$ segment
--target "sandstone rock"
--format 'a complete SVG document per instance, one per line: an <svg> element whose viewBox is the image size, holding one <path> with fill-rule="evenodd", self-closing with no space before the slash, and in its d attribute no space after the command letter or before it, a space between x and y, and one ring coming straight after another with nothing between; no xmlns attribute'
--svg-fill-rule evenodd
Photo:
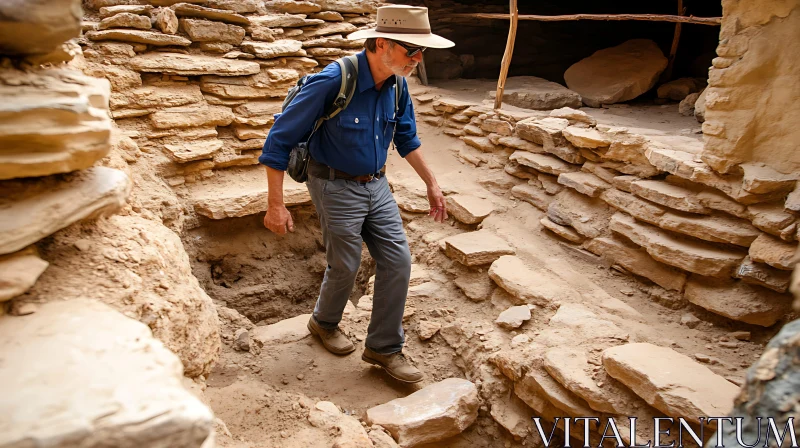
<svg viewBox="0 0 800 448"><path fill-rule="evenodd" d="M564 107L550 111L550 117L566 119L568 120L570 125L583 124L590 126L594 126L597 124L595 119L593 118L585 112L567 107Z"/></svg>
<svg viewBox="0 0 800 448"><path fill-rule="evenodd" d="M433 102L433 106L434 110L445 113L454 113L466 109L472 105L472 103L461 101L455 99L449 98L439 98Z"/></svg>
<svg viewBox="0 0 800 448"><path fill-rule="evenodd" d="M632 217L617 212L612 218L610 224L610 229L628 238L636 244L642 247L655 259L663 263L705 276L714 277L721 277L730 276L746 254L730 249L719 248L705 243L681 239L653 226L636 222Z"/></svg>
<svg viewBox="0 0 800 448"><path fill-rule="evenodd" d="M680 214L668 212L663 215L658 223L661 228L692 236L706 241L728 243L748 248L761 233L747 221L721 214L717 214L708 216Z"/></svg>
<svg viewBox="0 0 800 448"><path fill-rule="evenodd" d="M234 116L230 108L222 106L203 106L186 106L163 109L150 115L150 121L153 126L158 129L165 129L195 127L212 126L225 126L229 125L233 122Z"/></svg>
<svg viewBox="0 0 800 448"><path fill-rule="evenodd" d="M275 15L265 15L255 16L251 18L251 26L274 28L289 28L310 26L323 24L324 20L318 20L306 19L304 15L277 14Z"/></svg>
<svg viewBox="0 0 800 448"><path fill-rule="evenodd" d="M84 34L89 39L95 41L103 41L110 40L137 43L156 46L189 46L191 41L181 36L165 34L149 31L126 29L110 29L108 30L90 31Z"/></svg>
<svg viewBox="0 0 800 448"><path fill-rule="evenodd" d="M335 23L326 23L316 28L305 30L301 38L306 39L311 39L329 35L342 34L346 35L352 33L358 29L355 25L345 22L339 22Z"/></svg>
<svg viewBox="0 0 800 448"><path fill-rule="evenodd" d="M270 69L253 76L230 78L211 76L205 76L201 78L201 90L206 93L210 93L226 99L247 99L284 97L289 87L295 84L301 75L294 69Z"/></svg>
<svg viewBox="0 0 800 448"><path fill-rule="evenodd" d="M608 136L594 128L586 128L574 126L569 126L562 130L564 138L577 147L591 149L606 147L611 145L611 141Z"/></svg>
<svg viewBox="0 0 800 448"><path fill-rule="evenodd" d="M702 90L694 104L694 115L697 121L701 123L705 122L706 98L706 94L708 90L707 88Z"/></svg>
<svg viewBox="0 0 800 448"><path fill-rule="evenodd" d="M580 301L580 294L568 284L552 273L541 269L532 269L516 256L506 255L493 262L489 270L489 277L499 286L523 303L529 303L544 306L558 305L563 301Z"/></svg>
<svg viewBox="0 0 800 448"><path fill-rule="evenodd" d="M531 431L529 420L530 408L513 393L508 397L502 396L490 399L490 414L494 420L508 431L517 440L523 439L529 435Z"/></svg>
<svg viewBox="0 0 800 448"><path fill-rule="evenodd" d="M238 351L244 351L246 352L250 350L250 339L249 332L244 328L239 328L234 335L234 349Z"/></svg>
<svg viewBox="0 0 800 448"><path fill-rule="evenodd" d="M565 162L555 157L544 154L537 154L524 151L516 151L510 156L509 160L516 162L522 165L547 174L558 175L566 173L579 171L579 167Z"/></svg>
<svg viewBox="0 0 800 448"><path fill-rule="evenodd" d="M341 413L337 407L331 402L322 401L317 403L309 412L308 419L309 423L314 427L326 429L329 434L335 434L336 436L331 446L346 448L363 448L372 447L373 445L365 429L355 417Z"/></svg>
<svg viewBox="0 0 800 448"><path fill-rule="evenodd" d="M305 314L282 320L272 325L260 326L255 327L252 333L252 338L266 345L274 345L295 342L303 339L311 334L307 327L311 314Z"/></svg>
<svg viewBox="0 0 800 448"><path fill-rule="evenodd" d="M581 104L581 99L579 94L566 88L559 84L540 78L532 76L515 76L507 78L503 95L503 103L525 109L548 110L566 107L580 108ZM490 91L489 98L495 98L496 91Z"/></svg>
<svg viewBox="0 0 800 448"><path fill-rule="evenodd" d="M696 78L680 78L668 82L658 87L657 92L658 98L669 99L676 101L681 101L691 94L699 92L705 88L706 83L704 79Z"/></svg>
<svg viewBox="0 0 800 448"><path fill-rule="evenodd" d="M547 401L564 413L571 417L587 416L595 414L585 401L571 392L556 381L542 368L542 367L538 366L530 369L521 380L515 383L515 394L537 411L543 406L535 402L536 398L543 399Z"/></svg>
<svg viewBox="0 0 800 448"><path fill-rule="evenodd" d="M29 248L24 250L14 253L8 255L0 256L0 303L11 299L24 293L31 288L39 277L49 265L49 263L39 258L34 248Z"/></svg>
<svg viewBox="0 0 800 448"><path fill-rule="evenodd" d="M309 19L315 19L322 20L330 22L340 22L344 20L343 16L339 13L334 11L323 11L319 12L313 13L309 15Z"/></svg>
<svg viewBox="0 0 800 448"><path fill-rule="evenodd" d="M256 12L261 2L257 0L209 0L204 4L208 7L212 8L232 11L240 14Z"/></svg>
<svg viewBox="0 0 800 448"><path fill-rule="evenodd" d="M128 90L122 92L113 92L111 95L110 105L113 110L124 109L140 109L148 113L154 112L163 107L174 107L203 102L204 99L199 86L192 84L176 84L170 85L147 86Z"/></svg>
<svg viewBox="0 0 800 448"><path fill-rule="evenodd" d="M173 6L179 4L205 4L209 0L147 0L152 4L156 6ZM132 2L143 1L141 0L98 0L101 1L125 1ZM99 1L95 0L93 1Z"/></svg>
<svg viewBox="0 0 800 448"><path fill-rule="evenodd" d="M495 210L494 206L491 201L473 196L462 194L447 196L447 208L448 214L452 215L457 221L467 224L478 224Z"/></svg>
<svg viewBox="0 0 800 448"><path fill-rule="evenodd" d="M593 174L584 172L573 172L559 175L558 179L558 183L573 189L582 194L592 197L599 197L603 191L611 187L612 186Z"/></svg>
<svg viewBox="0 0 800 448"><path fill-rule="evenodd" d="M143 15L149 15L154 8L152 5L142 4L137 5L131 4L133 5L122 5L102 7L99 10L100 18L102 19L110 17L120 13L127 13Z"/></svg>
<svg viewBox="0 0 800 448"><path fill-rule="evenodd" d="M601 256L612 264L617 264L634 274L647 278L663 288L681 292L686 282L686 274L683 272L655 261L645 250L625 241L612 236L592 239L586 246L587 250Z"/></svg>
<svg viewBox="0 0 800 448"><path fill-rule="evenodd" d="M182 386L182 368L178 359L154 339L146 326L125 317L103 304L85 298L45 304L34 314L22 317L5 317L0 324L0 342L3 346L0 390L5 398L0 405L0 410L6 417L0 428L0 443L7 446L21 446L25 444L65 446L77 444L88 447L101 446L100 440L114 440L117 446L156 447L197 447L213 439L213 416L210 410ZM29 362L32 350L42 357L35 363Z"/></svg>
<svg viewBox="0 0 800 448"><path fill-rule="evenodd" d="M498 136L497 138L490 137L491 142L496 145L505 146L514 149L537 153L541 153L545 152L542 146L530 142L518 137L508 136L502 137Z"/></svg>
<svg viewBox="0 0 800 448"><path fill-rule="evenodd" d="M461 138L466 144L481 151L485 153L491 153L497 150L499 148L492 143L489 137L481 137L468 135Z"/></svg>
<svg viewBox="0 0 800 448"><path fill-rule="evenodd" d="M302 49L302 42L291 40L281 40L274 42L260 42L246 41L242 43L241 48L244 51L253 54L258 58L267 59L289 56L305 56L305 53Z"/></svg>
<svg viewBox="0 0 800 448"><path fill-rule="evenodd" d="M168 156L178 163L186 163L192 161L207 159L211 159L223 146L223 142L218 139L209 139L207 140L201 140L185 141L174 144L165 144L164 146Z"/></svg>
<svg viewBox="0 0 800 448"><path fill-rule="evenodd" d="M23 2L5 2L0 8L1 23L0 30L0 54L17 56L49 53L58 48L64 41L80 36L82 11L79 4L72 0L32 0Z"/></svg>
<svg viewBox="0 0 800 448"><path fill-rule="evenodd" d="M3 186L3 193L0 199L0 208L3 212L3 218L0 222L0 254L6 254L18 251L63 228L83 219L95 217L115 211L124 205L130 191L131 184L126 173L105 167L95 167L71 174L63 178L51 178L39 181L33 186L32 181L6 182ZM46 215L48 219L39 219Z"/></svg>
<svg viewBox="0 0 800 448"><path fill-rule="evenodd" d="M158 12L155 18L155 24L163 33L168 34L174 34L178 31L179 27L179 21L176 14L172 9L168 8L161 8Z"/></svg>
<svg viewBox="0 0 800 448"><path fill-rule="evenodd" d="M489 298L494 286L493 282L487 276L482 273L469 273L460 275L454 280L454 284L471 300L476 301L483 301Z"/></svg>
<svg viewBox="0 0 800 448"><path fill-rule="evenodd" d="M563 137L562 132L565 128L569 126L569 120L562 118L547 117L539 119L525 119L517 123L516 128L517 134L524 139L543 146L545 150L563 145L566 141Z"/></svg>
<svg viewBox="0 0 800 448"><path fill-rule="evenodd" d="M236 13L226 10L209 8L197 5L186 3L182 3L171 6L178 17L187 17L205 19L243 26L247 26L251 23L248 18Z"/></svg>
<svg viewBox="0 0 800 448"><path fill-rule="evenodd" d="M377 424L388 430L398 442L401 447L411 447L426 443L436 442L458 434L471 425L477 417L479 404L477 389L471 382L457 378L449 378L426 387L406 397L396 399L384 404L368 409L366 419L369 424Z"/></svg>
<svg viewBox="0 0 800 448"><path fill-rule="evenodd" d="M693 276L686 285L685 296L692 303L713 312L738 321L768 327L774 324L791 310L791 298L787 295L779 294L757 286L752 286L740 281L728 280L712 282L705 278Z"/></svg>
<svg viewBox="0 0 800 448"><path fill-rule="evenodd" d="M421 340L427 340L434 336L438 332L441 327L441 323L437 322L425 321L420 321L418 325L417 331L418 335Z"/></svg>
<svg viewBox="0 0 800 448"><path fill-rule="evenodd" d="M488 264L494 261L504 255L512 255L516 252L512 247L501 238L487 230L481 230L474 232L467 232L451 236L444 239L445 249L447 256L467 266L474 266Z"/></svg>
<svg viewBox="0 0 800 448"><path fill-rule="evenodd" d="M564 303L558 309L556 313L550 320L548 330L540 335L536 340L550 347L557 347L563 345L577 345L585 342L606 339L615 343L626 342L630 336L611 321L599 318L596 314L580 303Z"/></svg>
<svg viewBox="0 0 800 448"><path fill-rule="evenodd" d="M306 40L302 42L303 48L324 47L330 48L351 49L359 49L363 48L363 41L359 40L348 40L339 35L334 35L332 36L325 36L314 39Z"/></svg>
<svg viewBox="0 0 800 448"><path fill-rule="evenodd" d="M150 327L154 336L182 360L185 375L193 378L210 373L220 349L219 324L214 305L193 275L188 256L178 235L157 221L136 215L116 215L106 218L71 226L55 234L49 244L41 245L42 255L52 263L25 297L37 303L77 299L86 296L86 291L90 291L102 301L127 316L138 320ZM159 202L158 207L165 207L164 202ZM76 250L77 245L86 250Z"/></svg>
<svg viewBox="0 0 800 448"><path fill-rule="evenodd" d="M357 14L373 14L377 12L377 9L381 2L377 0L314 0L321 5L323 11L335 11L340 13Z"/></svg>
<svg viewBox="0 0 800 448"><path fill-rule="evenodd" d="M488 118L481 123L481 129L487 132L499 135L500 136L512 136L514 129L512 124L507 121L499 119L492 119Z"/></svg>
<svg viewBox="0 0 800 448"><path fill-rule="evenodd" d="M640 198L631 194L614 189L609 189L600 194L600 198L613 207L629 214L639 220L650 223L655 225L659 225L661 219L667 211L665 208Z"/></svg>
<svg viewBox="0 0 800 448"><path fill-rule="evenodd" d="M577 232L571 227L557 224L549 219L545 217L540 220L540 222L544 228L545 228L567 240L577 244L583 243L586 239L584 236Z"/></svg>
<svg viewBox="0 0 800 448"><path fill-rule="evenodd" d="M512 196L529 203L544 212L546 212L550 204L554 199L553 197L548 195L541 188L526 184L514 186L511 190Z"/></svg>
<svg viewBox="0 0 800 448"><path fill-rule="evenodd" d="M681 324L693 329L700 325L702 321L693 315L688 313L681 316L680 322Z"/></svg>
<svg viewBox="0 0 800 448"><path fill-rule="evenodd" d="M679 113L684 116L693 116L695 112L695 105L700 94L701 93L692 93L687 95L684 99L680 101L679 106Z"/></svg>
<svg viewBox="0 0 800 448"><path fill-rule="evenodd" d="M742 187L749 192L757 194L766 194L778 191L788 192L794 189L798 176L780 173L760 163L744 163L740 165L744 174L742 182Z"/></svg>
<svg viewBox="0 0 800 448"><path fill-rule="evenodd" d="M143 72L150 72L186 76L208 75L231 76L240 76L256 74L260 73L260 67L257 62L230 60L207 56L175 53L149 53L134 57L129 62L131 67L135 70Z"/></svg>
<svg viewBox="0 0 800 448"><path fill-rule="evenodd" d="M600 387L591 374L587 371L591 366L586 353L583 349L571 347L561 347L556 349L550 349L544 355L543 359L545 369L551 376L568 390L586 401L591 408L597 411L620 415L625 415L630 408L630 404L626 400L635 401L618 387Z"/></svg>
<svg viewBox="0 0 800 448"><path fill-rule="evenodd" d="M27 73L14 70L0 70L0 97L6 105L0 115L0 179L49 175L87 168L104 157L109 151L111 123L108 113L109 83L105 80L88 77L78 72L62 69L51 69Z"/></svg>
<svg viewBox="0 0 800 448"><path fill-rule="evenodd" d="M701 204L696 196L697 191L666 182L655 180L641 180L631 183L631 191L638 196L651 201L674 209L691 213L709 214L710 210Z"/></svg>
<svg viewBox="0 0 800 448"><path fill-rule="evenodd" d="M602 357L603 366L610 375L627 386L648 403L667 415L689 419L696 419L701 416L726 415L732 407L734 398L738 395L739 388L688 357L668 348L661 347L646 343L635 343L610 348L605 350Z"/></svg>
<svg viewBox="0 0 800 448"><path fill-rule="evenodd" d="M314 2L308 1L278 0L269 0L265 2L266 9L280 13L297 14L306 14L315 13L321 11L320 5Z"/></svg>
<svg viewBox="0 0 800 448"><path fill-rule="evenodd" d="M526 305L520 305L511 307L501 313L495 321L496 324L506 329L511 330L518 328L526 321L530 320L531 316L530 308Z"/></svg>
<svg viewBox="0 0 800 448"><path fill-rule="evenodd" d="M282 101L276 100L269 100L265 101L250 101L233 109L235 115L235 123L253 126L271 126L274 122L274 115L280 113L282 109Z"/></svg>
<svg viewBox="0 0 800 448"><path fill-rule="evenodd" d="M641 179L636 176L626 175L620 176L614 176L612 179L612 185L619 190L621 190L630 193L632 192L632 183Z"/></svg>
<svg viewBox="0 0 800 448"><path fill-rule="evenodd" d="M750 258L754 261L764 263L779 269L790 271L794 268L796 263L794 259L795 253L797 249L797 244L784 242L777 238L766 234L761 234L751 245L749 251Z"/></svg>
<svg viewBox="0 0 800 448"><path fill-rule="evenodd" d="M729 197L715 190L707 189L698 193L697 194L697 198L703 206L716 210L723 211L737 217L745 219L750 219L746 206L735 201Z"/></svg>
<svg viewBox="0 0 800 448"><path fill-rule="evenodd" d="M748 255L734 273L734 277L740 279L746 283L762 286L773 290L780 293L784 293L788 290L791 280L791 271L779 270L762 263L754 262Z"/></svg>
<svg viewBox="0 0 800 448"><path fill-rule="evenodd" d="M599 107L603 104L611 104L631 100L646 92L652 88L667 65L667 60L654 41L643 39L633 39L617 46L597 51L592 55L572 65L563 75L568 87L582 96L583 103L593 107Z"/></svg>
<svg viewBox="0 0 800 448"><path fill-rule="evenodd" d="M245 29L239 26L205 20L195 19L180 19L180 23L181 29L187 33L193 42L203 42L226 43L234 45L238 45L242 43L245 35Z"/></svg>
<svg viewBox="0 0 800 448"><path fill-rule="evenodd" d="M151 29L151 23L149 18L141 15L126 12L122 12L110 17L101 20L98 26L98 30L103 30L111 28L130 28L134 29L147 30Z"/></svg>
<svg viewBox="0 0 800 448"><path fill-rule="evenodd" d="M748 213L753 224L760 229L773 235L780 236L783 229L791 225L797 219L795 215L784 210L782 204L757 204L748 206Z"/></svg>
<svg viewBox="0 0 800 448"><path fill-rule="evenodd" d="M549 219L557 224L573 227L577 232L586 237L594 238L605 233L608 225L608 220L615 211L602 200L588 197L568 188L557 195L555 200L548 206L547 215Z"/></svg>

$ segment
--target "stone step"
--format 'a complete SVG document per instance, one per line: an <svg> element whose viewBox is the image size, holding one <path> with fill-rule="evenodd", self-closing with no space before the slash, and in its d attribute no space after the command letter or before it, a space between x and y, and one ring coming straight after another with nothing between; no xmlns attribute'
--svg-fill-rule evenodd
<svg viewBox="0 0 800 448"><path fill-rule="evenodd" d="M638 196L666 207L690 213L707 214L711 212L708 208L703 205L697 196L699 188L694 190L663 181L653 180L639 180L631 183L631 192Z"/></svg>
<svg viewBox="0 0 800 448"><path fill-rule="evenodd" d="M0 108L0 179L42 176L88 168L109 152L112 122L108 115L110 87L106 80L88 77L79 72L65 69L49 69L29 73L8 69L0 70L0 98L3 104Z"/></svg>
<svg viewBox="0 0 800 448"><path fill-rule="evenodd" d="M594 238L586 246L587 250L601 256L612 264L617 264L634 274L647 278L663 288L680 292L682 291L687 279L686 273L677 269L654 260L645 249L611 235L611 237Z"/></svg>
<svg viewBox="0 0 800 448"><path fill-rule="evenodd" d="M791 310L792 297L787 294L780 294L764 288L747 284L741 281L729 280L711 281L707 278L693 275L686 284L685 296L687 300L712 312L741 322L768 327L773 325Z"/></svg>
<svg viewBox="0 0 800 448"><path fill-rule="evenodd" d="M113 213L124 205L131 190L131 182L127 175L121 171L104 167L94 167L67 175L19 181L8 181L3 183L0 197L0 255L18 251L74 223L87 218Z"/></svg>
<svg viewBox="0 0 800 448"><path fill-rule="evenodd" d="M507 255L512 255L516 253L515 249L509 245L506 241L488 230L483 229L473 232L469 232L457 234L446 238L441 241L444 245L447 256L467 266L475 266L489 264L493 262L502 256Z"/></svg>
<svg viewBox="0 0 800 448"><path fill-rule="evenodd" d="M557 195L555 200L549 205L547 213L549 219L557 224L574 228L580 234L589 238L594 238L606 233L609 219L615 211L602 200L586 196L571 189L566 189Z"/></svg>
<svg viewBox="0 0 800 448"><path fill-rule="evenodd" d="M657 261L698 274L711 277L729 277L747 254L733 249L721 248L702 242L683 239L657 227L638 222L632 217L623 213L617 213L611 219L609 229L628 238L637 245L642 247Z"/></svg>
<svg viewBox="0 0 800 448"><path fill-rule="evenodd" d="M754 262L749 255L742 262L735 272L734 277L738 278L747 283L766 287L780 293L785 293L788 289L791 281L792 271L776 269L764 263Z"/></svg>
<svg viewBox="0 0 800 448"><path fill-rule="evenodd" d="M432 384L405 397L396 399L384 404L368 409L366 413L366 422L371 425L379 425L389 431L401 447L410 447L437 442L461 433L476 420L480 403L476 386L472 382L459 378L449 378L437 383Z"/></svg>
<svg viewBox="0 0 800 448"><path fill-rule="evenodd" d="M539 220L542 226L559 236L571 242L578 244L583 243L586 239L584 236L577 232L571 227L557 224L546 217Z"/></svg>
<svg viewBox="0 0 800 448"><path fill-rule="evenodd" d="M527 184L512 186L511 193L513 197L529 203L544 212L546 212L550 204L555 198L549 195L542 189L533 185Z"/></svg>
<svg viewBox="0 0 800 448"><path fill-rule="evenodd" d="M767 234L761 234L753 243L750 247L749 252L750 257L753 261L765 263L775 268L789 271L793 270L796 263L795 255L799 246L795 243L789 243Z"/></svg>
<svg viewBox="0 0 800 448"><path fill-rule="evenodd" d="M739 392L738 387L687 356L670 349L647 343L633 343L610 348L603 351L602 362L605 370L613 377L624 384L651 405L665 414L674 417L682 417L695 422L700 417L728 415Z"/></svg>
<svg viewBox="0 0 800 448"><path fill-rule="evenodd" d="M193 206L196 213L212 219L221 219L246 216L266 212L268 203L268 187L266 173L262 166L253 166L215 171L213 177L187 185L189 202ZM307 205L311 203L310 195L305 185L294 182L289 176L284 176L284 201L287 206Z"/></svg>
<svg viewBox="0 0 800 448"><path fill-rule="evenodd" d="M177 357L152 336L149 328L94 300L75 299L47 303L30 315L19 317L0 317L0 343L2 347L0 377L0 412L4 417L0 439L1 446L97 446L99 441L113 441L114 446L159 447L199 447L213 437L214 420L212 412L183 386L183 369ZM31 353L36 353L36 362L31 361Z"/></svg>
<svg viewBox="0 0 800 448"><path fill-rule="evenodd" d="M517 150L508 159L514 161L524 166L543 173L551 174L557 176L564 173L576 172L580 170L579 166L570 164L554 156L546 154L539 154Z"/></svg>
<svg viewBox="0 0 800 448"><path fill-rule="evenodd" d="M447 212L451 215L458 221L468 225L478 224L495 211L494 204L489 200L466 194L447 195Z"/></svg>
<svg viewBox="0 0 800 448"><path fill-rule="evenodd" d="M599 197L604 190L611 188L611 185L593 174L585 172L573 172L559 175L557 180L559 184L561 184L573 189L582 194L592 197Z"/></svg>
<svg viewBox="0 0 800 448"><path fill-rule="evenodd" d="M265 345L270 345L281 344L299 341L311 335L307 327L311 314L302 314L289 319L285 319L274 324L263 326L258 326L253 329L251 333L253 339L258 341Z"/></svg>
<svg viewBox="0 0 800 448"><path fill-rule="evenodd" d="M522 303L527 303L550 307L559 305L563 302L579 302L581 298L580 294L565 281L548 271L530 268L518 257L510 255L504 255L493 262L488 272L489 276L495 283Z"/></svg>

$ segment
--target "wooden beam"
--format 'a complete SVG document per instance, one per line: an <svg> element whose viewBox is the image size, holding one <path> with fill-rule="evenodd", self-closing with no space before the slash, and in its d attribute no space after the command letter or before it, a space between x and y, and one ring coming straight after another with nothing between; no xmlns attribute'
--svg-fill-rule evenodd
<svg viewBox="0 0 800 448"><path fill-rule="evenodd" d="M501 69L496 92L496 97L494 105L495 110L500 109L502 102L504 92L505 84L507 77L513 52L516 36L517 25L519 16L517 6L517 0L510 0L510 4L509 17L510 25L506 48L503 57L501 65Z"/></svg>
<svg viewBox="0 0 800 448"><path fill-rule="evenodd" d="M646 14L574 14L570 15L556 15L552 16L544 15L518 15L518 20L547 21L564 21L587 20L620 21L628 20L665 22L686 23L708 25L720 25L721 21L721 17L701 17L674 15ZM508 19L508 15L502 14L480 13L459 13L455 14L448 14L437 17L436 19L451 18L505 19Z"/></svg>
<svg viewBox="0 0 800 448"><path fill-rule="evenodd" d="M668 59L668 64L661 76L661 81L666 82L671 78L675 59L679 44L682 27L682 23L676 23L675 27L673 40ZM683 6L683 0L678 0L678 12L682 17L685 13L685 9Z"/></svg>

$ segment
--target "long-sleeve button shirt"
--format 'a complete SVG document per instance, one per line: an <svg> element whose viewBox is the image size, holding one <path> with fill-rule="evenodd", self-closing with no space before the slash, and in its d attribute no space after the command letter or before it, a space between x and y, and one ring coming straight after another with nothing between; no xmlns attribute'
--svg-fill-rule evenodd
<svg viewBox="0 0 800 448"><path fill-rule="evenodd" d="M405 79L401 78L403 83L396 117L395 112L395 76L390 76L383 84L380 90L376 89L366 56L363 51L357 55L359 69L356 90L348 107L333 118L324 122L309 141L310 154L314 160L354 176L376 173L386 162L390 143L394 132L395 148L403 158L422 144L417 136L414 111ZM317 120L324 115L335 99L340 89L342 75L340 65L332 63L310 78L284 112L278 115L268 135L259 158L260 163L278 170L286 170L291 149L307 138Z"/></svg>

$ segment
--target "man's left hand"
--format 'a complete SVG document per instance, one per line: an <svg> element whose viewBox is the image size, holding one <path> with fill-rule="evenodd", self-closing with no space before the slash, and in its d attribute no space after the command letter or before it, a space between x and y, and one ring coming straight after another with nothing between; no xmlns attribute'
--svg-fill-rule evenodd
<svg viewBox="0 0 800 448"><path fill-rule="evenodd" d="M428 186L427 192L430 208L429 215L433 217L436 222L444 222L448 218L445 199L438 185Z"/></svg>

